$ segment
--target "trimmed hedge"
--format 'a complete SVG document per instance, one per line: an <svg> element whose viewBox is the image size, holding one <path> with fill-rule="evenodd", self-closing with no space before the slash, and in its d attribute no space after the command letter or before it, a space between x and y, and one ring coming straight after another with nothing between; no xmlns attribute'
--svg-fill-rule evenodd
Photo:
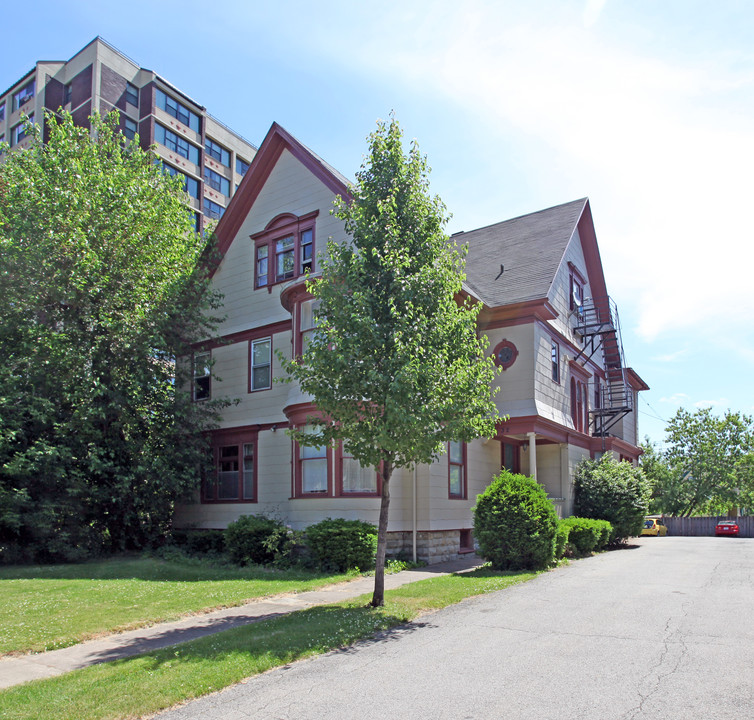
<svg viewBox="0 0 754 720"><path fill-rule="evenodd" d="M570 533L570 526L562 522L559 522L556 530L555 543L555 550L554 555L555 559L560 559L564 557Z"/></svg>
<svg viewBox="0 0 754 720"><path fill-rule="evenodd" d="M611 524L606 521L586 518L570 517L561 521L560 526L569 529L568 542L578 554L587 554L596 550L603 550L607 545L611 536L612 530Z"/></svg>
<svg viewBox="0 0 754 720"><path fill-rule="evenodd" d="M546 567L554 559L556 531L558 523L557 514L543 487L530 477L511 473L504 469L478 497L474 511L474 536L478 543L480 556L491 563L494 570L536 569Z"/></svg>
<svg viewBox="0 0 754 720"><path fill-rule="evenodd" d="M236 522L230 523L224 533L226 549L232 561L242 565L249 564L271 564L284 554L288 543L288 529L282 522L263 515L252 516L240 516Z"/></svg>
<svg viewBox="0 0 754 720"><path fill-rule="evenodd" d="M306 543L311 553L313 561L323 570L343 572L352 569L367 570L375 565L377 542L377 529L374 525L358 520L348 520L340 518L328 518L305 528Z"/></svg>

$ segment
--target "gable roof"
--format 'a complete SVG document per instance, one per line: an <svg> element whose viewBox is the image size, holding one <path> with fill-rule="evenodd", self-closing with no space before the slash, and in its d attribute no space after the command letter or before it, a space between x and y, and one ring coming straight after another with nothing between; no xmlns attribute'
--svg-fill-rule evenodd
<svg viewBox="0 0 754 720"><path fill-rule="evenodd" d="M587 197L468 232L455 233L451 238L459 244L468 244L468 254L466 258L466 284L489 308L546 299L570 241L578 226L584 250L590 282L599 289L604 289L604 281Z"/></svg>
<svg viewBox="0 0 754 720"><path fill-rule="evenodd" d="M287 150L308 169L334 193L345 197L349 196L349 180L275 122L273 122L259 149L255 155L238 189L232 198L215 231L218 243L219 260L215 263L215 268L226 252L239 230L283 151Z"/></svg>

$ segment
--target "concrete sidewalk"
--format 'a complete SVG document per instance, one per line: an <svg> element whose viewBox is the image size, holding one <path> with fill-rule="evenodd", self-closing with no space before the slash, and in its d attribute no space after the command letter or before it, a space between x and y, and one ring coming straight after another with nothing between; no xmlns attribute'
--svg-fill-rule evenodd
<svg viewBox="0 0 754 720"><path fill-rule="evenodd" d="M41 653L0 659L0 690L33 680L51 677L91 665L137 655L233 628L315 606L335 603L373 592L374 577L366 577L313 591L258 599L243 605L188 617L177 621L155 625L88 641L62 649ZM458 559L385 576L385 589L389 590L430 577L472 570L484 563L474 553Z"/></svg>

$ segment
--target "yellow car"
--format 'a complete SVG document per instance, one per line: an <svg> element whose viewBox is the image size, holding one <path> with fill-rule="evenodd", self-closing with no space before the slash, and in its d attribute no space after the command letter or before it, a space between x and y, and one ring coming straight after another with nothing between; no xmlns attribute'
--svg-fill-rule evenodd
<svg viewBox="0 0 754 720"><path fill-rule="evenodd" d="M642 536L666 536L668 531L661 518L657 517L646 517L641 533Z"/></svg>

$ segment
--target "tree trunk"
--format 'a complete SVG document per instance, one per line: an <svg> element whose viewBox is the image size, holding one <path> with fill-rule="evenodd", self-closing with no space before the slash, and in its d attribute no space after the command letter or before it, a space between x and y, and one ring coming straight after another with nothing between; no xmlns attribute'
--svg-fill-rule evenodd
<svg viewBox="0 0 754 720"><path fill-rule="evenodd" d="M393 471L392 463L387 462L383 464L383 472L381 501L378 532L378 540L376 556L375 579L375 583L373 597L371 603L372 607L379 607L384 605L384 572L386 549L389 503L390 499L389 490L389 482Z"/></svg>

